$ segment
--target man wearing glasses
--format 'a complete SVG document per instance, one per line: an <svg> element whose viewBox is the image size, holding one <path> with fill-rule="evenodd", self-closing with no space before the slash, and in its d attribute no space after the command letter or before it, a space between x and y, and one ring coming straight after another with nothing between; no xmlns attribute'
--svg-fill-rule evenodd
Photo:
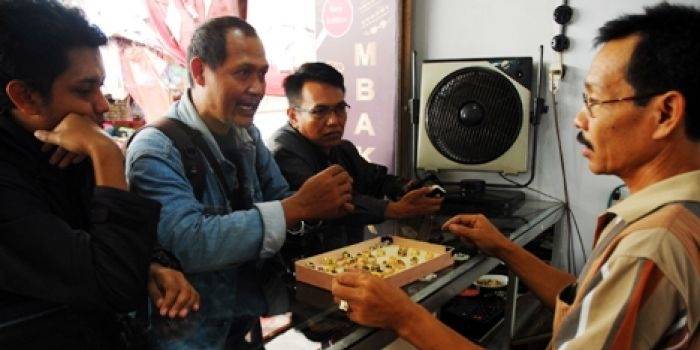
<svg viewBox="0 0 700 350"><path fill-rule="evenodd" d="M592 64L585 83L584 105L574 121L592 173L615 175L623 179L631 193L630 197L599 216L591 257L578 278L548 265L507 239L484 216L458 215L447 222L443 227L473 242L485 253L503 260L547 306L555 310L551 349L647 349L651 348L700 349L700 343L700 178L700 70L697 64L700 60L700 9L662 3L641 14L629 15L607 22L600 30L596 43L602 45ZM382 280L355 273L339 275L333 286L334 296L349 303L349 317L361 324L391 328L420 349L474 349L479 348L437 321L432 315L409 299L401 290L391 287Z"/></svg>
<svg viewBox="0 0 700 350"><path fill-rule="evenodd" d="M289 123L277 131L272 139L272 150L275 158L292 189L297 189L310 177L332 164L338 164L348 171L353 180L353 194L354 212L344 217L330 221L304 222L288 232L288 239L282 251L283 256L289 261L299 257L312 255L361 241L365 225L382 222L385 218L396 219L432 213L438 210L442 200L428 197L430 188L420 188L403 195L407 180L387 174L387 167L371 163L362 158L352 143L342 139L349 106L344 99L345 89L343 76L334 68L324 63L305 63L284 81L285 92L289 102L287 112Z"/></svg>

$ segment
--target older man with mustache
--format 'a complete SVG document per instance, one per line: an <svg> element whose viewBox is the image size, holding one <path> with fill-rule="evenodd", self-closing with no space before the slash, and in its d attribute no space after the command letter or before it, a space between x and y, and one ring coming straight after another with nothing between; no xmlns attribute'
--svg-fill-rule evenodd
<svg viewBox="0 0 700 350"><path fill-rule="evenodd" d="M599 216L592 255L578 279L545 263L506 238L484 216L460 215L447 221L443 227L474 243L485 253L503 260L545 304L555 310L551 349L648 349L653 348L700 349L700 293L700 104L697 98L700 93L700 40L700 9L663 3L646 9L644 14L627 15L608 22L600 30L596 43L602 45L593 62L585 83L584 106L574 122L581 131L577 138L584 146L582 153L589 161L589 167L595 174L613 174L623 179L632 195ZM348 273L337 278L333 285L333 295L350 303L349 318L363 324L391 328L420 349L472 349L479 348L442 324L398 289L388 286L384 281L362 274Z"/></svg>

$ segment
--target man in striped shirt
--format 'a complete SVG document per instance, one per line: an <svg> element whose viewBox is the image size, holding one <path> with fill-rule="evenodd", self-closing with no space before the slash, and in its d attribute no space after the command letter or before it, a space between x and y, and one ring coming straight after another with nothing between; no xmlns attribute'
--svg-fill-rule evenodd
<svg viewBox="0 0 700 350"><path fill-rule="evenodd" d="M449 220L443 227L472 241L484 252L503 260L545 304L555 310L551 349L646 349L655 348L700 349L698 325L700 319L700 118L700 9L663 4L646 9L645 14L627 15L606 23L600 30L596 43L602 45L592 64L585 83L584 105L575 122L591 172L619 176L630 190L631 196L599 216L592 255L578 278L548 265L507 239L484 216L460 215ZM391 328L419 348L449 349L478 347L443 325L399 290L389 286L381 280L360 274L346 274L338 277L333 286L335 297L348 301L350 318L362 324Z"/></svg>

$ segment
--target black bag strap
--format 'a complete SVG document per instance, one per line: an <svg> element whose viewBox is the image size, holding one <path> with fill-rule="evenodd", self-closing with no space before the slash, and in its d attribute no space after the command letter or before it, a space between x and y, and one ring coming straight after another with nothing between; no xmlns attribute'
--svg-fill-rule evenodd
<svg viewBox="0 0 700 350"><path fill-rule="evenodd" d="M204 193L206 171L204 162L193 141L192 134L196 131L179 120L168 118L162 118L138 130L131 136L127 143L127 149L135 136L142 130L148 127L154 127L160 131L171 140L180 153L182 163L185 174L193 189L193 192L197 200L201 201Z"/></svg>
<svg viewBox="0 0 700 350"><path fill-rule="evenodd" d="M168 137L173 143L180 153L186 176L193 188L193 191L198 201L202 201L205 185L206 168L197 146L193 141L196 131L188 126L180 120L168 118L162 118L151 125L156 128Z"/></svg>
<svg viewBox="0 0 700 350"><path fill-rule="evenodd" d="M192 185L194 194L198 201L202 201L205 185L206 168L202 154L206 158L206 162L211 166L229 201L234 210L238 208L236 204L240 202L237 193L231 190L225 180L225 176L221 165L216 158L200 132L196 130L179 120L170 118L161 118L155 122L144 127L154 127L160 131L170 139L181 154L181 158L187 179ZM137 133L144 128L140 128L129 140L127 146L129 145Z"/></svg>

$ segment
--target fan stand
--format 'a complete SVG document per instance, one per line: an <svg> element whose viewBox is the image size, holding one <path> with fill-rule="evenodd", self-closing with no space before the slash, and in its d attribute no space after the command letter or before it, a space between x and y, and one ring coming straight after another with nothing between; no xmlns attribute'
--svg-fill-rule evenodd
<svg viewBox="0 0 700 350"><path fill-rule="evenodd" d="M511 217L516 210L521 207L526 197L524 192L519 190L504 190L486 189L476 192L470 190L471 185L466 185L463 180L460 184L460 191L446 194L441 210L442 213L450 215L461 213L478 213L483 214L488 217Z"/></svg>

